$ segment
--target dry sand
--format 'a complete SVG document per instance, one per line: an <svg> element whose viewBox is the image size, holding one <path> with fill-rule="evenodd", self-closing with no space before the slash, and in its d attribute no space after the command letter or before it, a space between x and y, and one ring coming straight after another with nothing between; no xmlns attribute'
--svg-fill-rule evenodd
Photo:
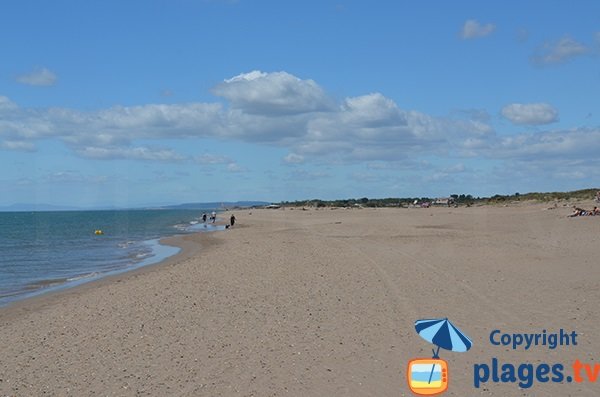
<svg viewBox="0 0 600 397"><path fill-rule="evenodd" d="M563 363L568 366L575 358L592 363L600 357L600 320L598 316L600 273L598 266L600 217L567 218L569 207L548 210L538 204L515 207L441 208L423 209L283 210L235 211L239 223L228 231L175 238L177 244L185 246L184 253L163 264L21 302L0 310L0 395L19 396L138 396L392 396L411 395L406 384L406 365L412 357L431 357L431 346L414 332L415 319L448 317L473 339L473 347L468 353L440 352L450 367L450 386L446 396L600 396L600 383L535 383L531 389L519 389L517 384L488 383L476 390L473 385L473 366L496 357L503 363ZM525 352L490 345L489 333L496 328L506 332L556 332L561 328L579 333L578 345L550 350L542 345Z"/></svg>

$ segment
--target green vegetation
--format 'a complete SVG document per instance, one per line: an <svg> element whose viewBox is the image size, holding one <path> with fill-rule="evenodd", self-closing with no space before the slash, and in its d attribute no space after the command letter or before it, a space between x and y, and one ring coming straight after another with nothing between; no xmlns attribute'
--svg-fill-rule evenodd
<svg viewBox="0 0 600 397"><path fill-rule="evenodd" d="M502 204L512 202L533 200L532 201L546 202L562 200L585 200L594 199L598 190L597 188L586 189L568 192L528 193L522 194L518 192L512 195L495 195L491 197L475 197L469 194L453 194L449 196L454 200L454 205L495 204ZM356 199L320 200L319 199L295 201L292 202L286 201L279 203L283 206L292 207L402 207L407 207L416 201L419 203L434 202L436 198L426 197L394 198L386 198L376 199L364 197Z"/></svg>
<svg viewBox="0 0 600 397"><path fill-rule="evenodd" d="M501 196L503 195L496 195L485 200L491 203L515 201L523 201L532 200L542 202L546 202L562 200L585 200L594 199L597 193L600 189L596 188L589 188L591 189L586 189L568 192L556 192L538 193L538 192L522 194L518 193L511 195Z"/></svg>

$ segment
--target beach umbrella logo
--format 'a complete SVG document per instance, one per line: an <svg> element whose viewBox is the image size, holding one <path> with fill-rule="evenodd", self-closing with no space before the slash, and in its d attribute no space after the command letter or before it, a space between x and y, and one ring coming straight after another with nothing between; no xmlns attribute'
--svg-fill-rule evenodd
<svg viewBox="0 0 600 397"><path fill-rule="evenodd" d="M471 348L472 342L469 337L455 326L446 318L442 319L424 319L415 321L415 328L417 332L422 338L436 346L438 349L432 349L433 355L431 359L427 358L420 358L411 360L408 365L407 378L409 387L414 394L421 395L434 395L443 393L447 390L449 378L447 362L439 357L440 348L451 351L458 352L466 352Z"/></svg>

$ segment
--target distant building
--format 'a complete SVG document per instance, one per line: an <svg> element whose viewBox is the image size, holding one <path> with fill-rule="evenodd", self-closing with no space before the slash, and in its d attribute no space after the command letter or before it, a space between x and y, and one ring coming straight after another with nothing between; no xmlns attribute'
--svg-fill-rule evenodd
<svg viewBox="0 0 600 397"><path fill-rule="evenodd" d="M454 198L450 197L446 197L442 198L438 198L433 201L433 205L436 206L452 206L450 205L454 204Z"/></svg>

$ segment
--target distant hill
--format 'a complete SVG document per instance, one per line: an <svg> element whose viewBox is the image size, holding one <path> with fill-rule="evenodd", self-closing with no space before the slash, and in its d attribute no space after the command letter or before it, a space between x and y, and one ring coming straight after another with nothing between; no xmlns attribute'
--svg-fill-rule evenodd
<svg viewBox="0 0 600 397"><path fill-rule="evenodd" d="M236 202L218 202L196 203L185 203L176 205L162 206L159 208L166 209L197 209L201 210L216 209L224 208L245 207L262 206L270 204L269 202L257 201L238 201Z"/></svg>
<svg viewBox="0 0 600 397"><path fill-rule="evenodd" d="M203 210L240 207L245 207L262 206L270 204L269 202L257 201L238 201L236 202L218 202L196 203L186 203L174 205L130 208L112 207L102 207L84 208L72 206L61 206L42 203L18 203L7 206L0 206L0 212L28 212L57 211L79 211L102 210L113 210L126 209L130 210L137 209L184 209Z"/></svg>

